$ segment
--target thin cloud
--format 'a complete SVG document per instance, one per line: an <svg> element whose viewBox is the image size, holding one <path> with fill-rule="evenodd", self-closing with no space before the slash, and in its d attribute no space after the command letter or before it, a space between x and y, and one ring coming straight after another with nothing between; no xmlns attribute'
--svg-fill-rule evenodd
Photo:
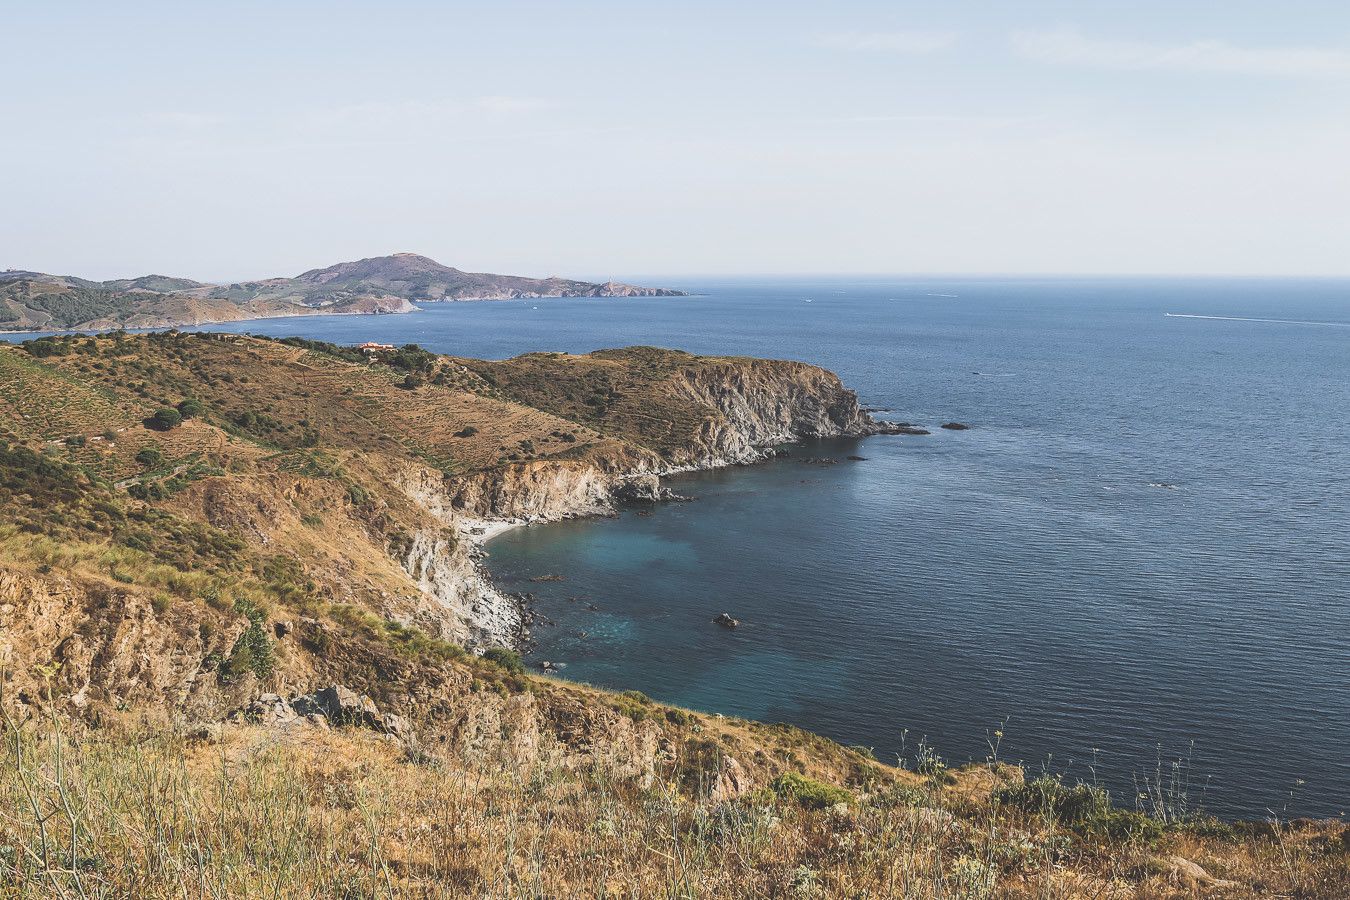
<svg viewBox="0 0 1350 900"><path fill-rule="evenodd" d="M826 46L842 50L888 52L915 54L933 53L952 47L958 38L954 33L934 31L907 30L886 32L852 32L829 35L820 40Z"/></svg>
<svg viewBox="0 0 1350 900"><path fill-rule="evenodd" d="M1350 51L1309 47L1243 47L1219 40L1204 40L1183 44L1168 44L1092 38L1071 27L1062 29L1015 32L1011 38L1012 47L1019 56L1036 62L1126 70L1165 70L1295 77L1350 77Z"/></svg>

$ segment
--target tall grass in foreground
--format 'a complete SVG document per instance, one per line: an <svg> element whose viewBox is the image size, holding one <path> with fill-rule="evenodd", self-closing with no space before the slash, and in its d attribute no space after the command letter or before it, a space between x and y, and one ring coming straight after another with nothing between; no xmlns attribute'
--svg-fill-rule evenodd
<svg viewBox="0 0 1350 900"><path fill-rule="evenodd" d="M939 775L832 806L810 801L807 792L762 790L728 802L702 800L679 789L680 777L648 783L611 776L618 767L601 758L576 766L576 756L555 746L503 747L500 754L454 757L445 762L412 761L403 749L363 732L228 727L219 743L196 745L170 732L94 733L75 741L54 726L21 726L9 718L4 726L0 784L0 897L277 898L454 897L530 898L859 897L974 898L1009 897L1186 897L1202 887L1170 873L1165 858L1180 853L1238 884L1218 896L1344 897L1349 886L1344 848L1331 845L1336 832L1275 829L1260 837L1182 831L1110 834L1083 827L1095 809L1042 784L1036 789L993 767Z"/></svg>

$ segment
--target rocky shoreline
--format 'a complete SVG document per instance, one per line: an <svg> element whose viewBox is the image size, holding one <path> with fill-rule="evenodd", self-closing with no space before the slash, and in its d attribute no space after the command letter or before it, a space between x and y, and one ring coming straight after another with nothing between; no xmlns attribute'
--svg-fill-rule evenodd
<svg viewBox="0 0 1350 900"><path fill-rule="evenodd" d="M496 585L484 561L489 553L486 545L494 538L512 529L558 522L574 518L618 515L616 503L690 502L693 498L683 496L662 484L661 479L671 475L756 464L789 454L788 447L810 437L864 437L880 435L929 435L930 431L911 424L874 420L866 413L860 413L864 418L863 428L842 429L834 434L795 435L786 440L751 447L733 457L710 457L694 464L614 475L605 493L599 497L591 495L583 502L551 512L499 519L467 519L459 521L459 533L470 547L469 554L475 574L485 589L480 596L480 603L491 608L491 618L508 624L506 628L486 629L502 644L521 652L527 652L534 647L530 627L547 621L534 607L535 596L530 592L507 592Z"/></svg>

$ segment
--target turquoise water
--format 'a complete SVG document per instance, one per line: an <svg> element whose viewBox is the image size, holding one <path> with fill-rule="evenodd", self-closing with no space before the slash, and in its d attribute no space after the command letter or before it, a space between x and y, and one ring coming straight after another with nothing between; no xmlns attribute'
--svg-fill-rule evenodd
<svg viewBox="0 0 1350 900"><path fill-rule="evenodd" d="M991 731L1003 730L1002 756L1104 781L1126 799L1159 761L1188 760L1192 798L1224 815L1339 815L1350 802L1350 358L1350 282L1310 280L835 279L672 283L704 295L669 299L528 301L434 306L410 317L277 319L228 329L352 342L373 339L489 358L542 349L577 351L639 343L807 360L832 368L871 405L891 408L894 418L935 426L950 419L971 423L970 431L821 443L765 465L681 477L672 483L696 502L508 532L490 544L492 570L508 589L532 591L555 625L538 628L535 659L566 663L565 675L701 709L802 725L888 756L911 751L922 737L952 761L984 758ZM724 609L744 622L733 632L710 623ZM1169 313L1323 324L1169 317ZM836 457L837 465L809 465L807 457ZM542 574L562 574L563 582L529 582Z"/></svg>

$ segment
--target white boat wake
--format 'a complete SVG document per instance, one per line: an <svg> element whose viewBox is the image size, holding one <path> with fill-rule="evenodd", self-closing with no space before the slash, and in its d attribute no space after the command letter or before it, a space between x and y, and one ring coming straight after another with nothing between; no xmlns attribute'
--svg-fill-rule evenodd
<svg viewBox="0 0 1350 900"><path fill-rule="evenodd" d="M1271 318L1262 318L1189 314L1164 313L1165 317L1233 321L1302 325L1350 328L1350 323L1275 319Z"/></svg>

